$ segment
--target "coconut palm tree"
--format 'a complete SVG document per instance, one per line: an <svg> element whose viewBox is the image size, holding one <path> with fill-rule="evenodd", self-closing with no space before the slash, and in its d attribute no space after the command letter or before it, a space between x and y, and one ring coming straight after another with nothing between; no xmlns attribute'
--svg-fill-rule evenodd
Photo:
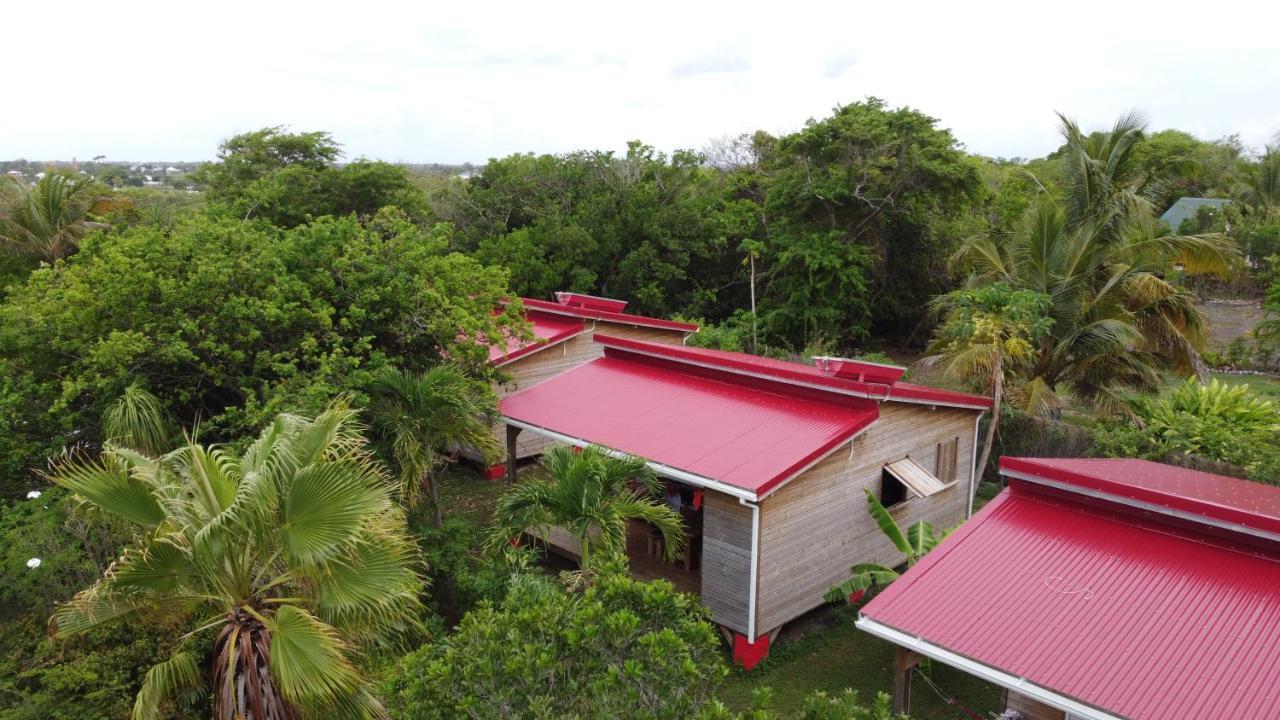
<svg viewBox="0 0 1280 720"><path fill-rule="evenodd" d="M1235 195L1245 204L1266 213L1280 207L1280 145L1268 145L1257 164L1248 164L1238 181L1235 190Z"/></svg>
<svg viewBox="0 0 1280 720"><path fill-rule="evenodd" d="M124 197L102 195L100 186L89 178L80 178L50 171L33 186L14 178L5 178L0 185L0 249L52 263L75 252L81 239L92 229L103 226L91 217L132 206L131 201Z"/></svg>
<svg viewBox="0 0 1280 720"><path fill-rule="evenodd" d="M1035 201L1013 232L970 237L963 242L954 261L971 272L970 287L1000 282L1049 296L1050 330L1039 343L1034 358L1020 373L1039 409L1051 407L1062 392L1105 409L1122 408L1124 390L1151 391L1160 385L1162 368L1186 375L1208 373L1199 354L1205 340L1205 322L1191 293L1169 279L1177 273L1229 275L1242 267L1243 260L1235 243L1221 234L1186 236L1160 234L1151 201L1162 192L1164 179L1140 167L1131 150L1141 140L1143 123L1139 115L1123 116L1111 131L1086 135L1064 117L1063 192L1060 199L1046 192Z"/></svg>
<svg viewBox="0 0 1280 720"><path fill-rule="evenodd" d="M242 453L190 442L157 457L108 442L99 458L73 458L53 469L50 478L89 504L136 526L136 539L98 582L58 609L53 620L58 636L71 636L128 616L146 622L164 619L188 628L171 658L149 669L134 704L134 720L158 717L169 700L212 689L214 719L257 720L383 716L383 711L355 662L361 649L415 625L422 583L415 570L416 548L406 533L402 511L392 498L392 481L369 454L350 409L340 401L314 419L282 414ZM196 638L212 637L212 653L203 659L193 650Z"/></svg>
<svg viewBox="0 0 1280 720"><path fill-rule="evenodd" d="M925 521L919 521L904 531L870 490L865 490L869 512L883 533L904 557L906 566L910 568L945 538L949 531L939 533L931 524ZM824 597L831 602L844 600L855 601L867 590L874 585L888 585L901 575L896 569L874 563L861 563L851 567L851 578L829 590Z"/></svg>
<svg viewBox="0 0 1280 720"><path fill-rule="evenodd" d="M975 467L978 477L982 476L989 458L1005 398L1006 376L1026 366L1034 354L1037 345L1048 333L1053 321L1047 315L1049 296L1030 290L1014 290L1006 283L1000 282L988 286L956 290L935 300L935 309L945 310L946 318L938 328L923 365L942 365L948 375L979 386L993 397L993 411L986 430L981 453ZM1036 392L1044 389L1033 384L1018 390ZM1042 392L1039 398L1028 398L1026 402L1034 403L1043 399Z"/></svg>
<svg viewBox="0 0 1280 720"><path fill-rule="evenodd" d="M572 534L580 544L580 566L587 569L594 546L608 555L625 552L628 519L637 519L653 524L661 534L667 560L675 559L683 543L685 534L680 514L653 498L662 490L662 483L642 459L628 457L615 457L602 448L591 446L581 450L559 445L547 451L540 460L547 477L513 486L499 499L494 542L504 542L526 531L544 533L552 527L560 527Z"/></svg>
<svg viewBox="0 0 1280 720"><path fill-rule="evenodd" d="M436 526L444 521L435 474L464 447L480 451L487 459L498 452L498 443L491 430L497 418L497 401L489 385L469 377L460 369L451 365L439 365L420 375L388 367L377 379L372 388L374 400L371 408L376 426L382 431L400 468L400 497L409 508L416 507L424 490L428 492L434 509Z"/></svg>

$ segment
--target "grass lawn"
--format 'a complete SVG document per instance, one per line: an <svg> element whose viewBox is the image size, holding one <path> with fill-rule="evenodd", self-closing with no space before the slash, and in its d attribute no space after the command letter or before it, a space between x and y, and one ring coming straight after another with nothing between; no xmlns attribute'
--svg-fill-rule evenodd
<svg viewBox="0 0 1280 720"><path fill-rule="evenodd" d="M1213 377L1227 384L1243 384L1249 386L1254 393L1264 398L1280 401L1280 378L1270 375L1242 375L1218 373L1214 372Z"/></svg>
<svg viewBox="0 0 1280 720"><path fill-rule="evenodd" d="M477 468L467 463L462 463L448 467L441 475L439 491L446 518L463 518L487 526L492 520L498 498L506 488L505 480L490 480L483 478Z"/></svg>
<svg viewBox="0 0 1280 720"><path fill-rule="evenodd" d="M783 718L797 717L806 696L819 689L833 695L851 687L862 698L870 700L878 692L891 692L894 646L855 628L856 608L841 606L820 609L784 628L766 661L749 673L736 667L724 684L721 699L736 710L749 709L754 689L768 686L772 691L769 708ZM1000 689L959 671L934 662L929 672L934 683L944 692L956 698L959 703L983 716L999 710ZM912 680L912 718L919 720L949 720L966 717L958 708L945 702L919 676Z"/></svg>

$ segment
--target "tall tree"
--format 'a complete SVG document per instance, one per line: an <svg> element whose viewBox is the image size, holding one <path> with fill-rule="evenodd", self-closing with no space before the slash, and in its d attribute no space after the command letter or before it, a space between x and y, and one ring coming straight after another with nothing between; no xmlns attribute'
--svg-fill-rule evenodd
<svg viewBox="0 0 1280 720"><path fill-rule="evenodd" d="M53 470L52 479L90 504L135 526L136 541L98 582L58 609L53 622L59 635L68 637L127 616L147 620L169 619L188 630L174 655L150 669L134 703L134 719L157 718L172 699L207 688L212 690L215 719L264 720L343 717L368 718L384 714L355 661L360 649L391 638L416 621L422 583L414 568L416 553L383 468L368 454L351 410L339 402L314 419L283 415L241 453L189 443L157 458L108 443L99 459L72 459ZM194 638L212 637L213 651L204 665L193 651Z"/></svg>
<svg viewBox="0 0 1280 720"><path fill-rule="evenodd" d="M1152 391L1160 385L1162 368L1186 375L1205 372L1199 352L1204 342L1205 320L1197 308L1195 295L1170 279L1176 271L1229 275L1243 264L1236 244L1220 234L1185 236L1161 234L1154 217L1153 195L1161 186L1160 178L1152 178L1134 161L1133 148L1142 136L1141 119L1127 115L1109 132L1085 135L1072 122L1062 122L1067 144L1062 155L1061 199L1045 192L1032 205L1013 231L970 236L962 245L954 260L971 272L970 286L1000 283L1049 296L1051 326L1020 375L1041 408L1053 407L1053 396L1065 392L1105 409L1122 407L1124 390Z"/></svg>
<svg viewBox="0 0 1280 720"><path fill-rule="evenodd" d="M84 236L94 229L105 226L93 218L131 205L129 199L111 195L91 179L50 172L31 186L18 178L6 177L0 180L0 248L9 252L52 263L75 252Z"/></svg>
<svg viewBox="0 0 1280 720"><path fill-rule="evenodd" d="M993 408L975 470L978 478L985 472L1006 395L1006 378L1028 363L1034 356L1037 345L1048 335L1053 320L1048 315L1050 296L1030 290L1014 290L1007 284L1002 282L988 286L954 291L938 299L935 304L947 314L936 332L924 364L941 364L949 375L976 385L993 397ZM1030 403L1043 402L1045 388L1033 384L1018 388Z"/></svg>
<svg viewBox="0 0 1280 720"><path fill-rule="evenodd" d="M544 532L553 527L560 527L572 534L580 544L580 563L583 570L589 567L594 546L608 555L625 552L628 519L642 520L655 526L664 539L664 548L668 559L674 559L684 541L685 531L679 514L653 498L662 490L662 483L644 461L636 458L616 458L600 447L590 446L581 450L566 446L557 446L545 453L540 463L547 477L519 484L504 493L498 503L495 542L503 542L526 531Z"/></svg>
<svg viewBox="0 0 1280 720"><path fill-rule="evenodd" d="M436 474L462 447L477 450L488 457L498 453L498 444L491 431L497 417L497 399L488 383L471 378L454 366L438 365L419 375L388 367L375 381L372 388L374 399L372 411L375 422L385 436L400 469L400 497L409 508L416 506L424 490L428 491L437 527L443 522L443 509L440 504Z"/></svg>
<svg viewBox="0 0 1280 720"><path fill-rule="evenodd" d="M362 217L372 215L384 207L395 206L418 219L425 215L425 199L403 168L383 162L359 159L341 166L336 163L342 155L341 146L326 132L293 133L278 125L234 136L220 145L216 161L204 165L190 176L214 207L227 209L239 219L263 218L278 226L293 227L321 216L336 216L354 213Z"/></svg>

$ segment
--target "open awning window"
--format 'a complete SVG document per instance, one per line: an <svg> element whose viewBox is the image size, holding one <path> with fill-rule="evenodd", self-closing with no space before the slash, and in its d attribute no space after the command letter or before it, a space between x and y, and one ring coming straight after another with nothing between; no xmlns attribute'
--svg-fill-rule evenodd
<svg viewBox="0 0 1280 720"><path fill-rule="evenodd" d="M945 483L908 457L886 465L885 470L901 483L913 494L918 497L928 497L954 485L955 481Z"/></svg>

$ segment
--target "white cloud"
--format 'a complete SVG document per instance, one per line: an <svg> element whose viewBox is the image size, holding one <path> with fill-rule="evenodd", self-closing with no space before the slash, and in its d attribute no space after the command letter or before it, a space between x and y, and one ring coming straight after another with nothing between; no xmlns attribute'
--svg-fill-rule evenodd
<svg viewBox="0 0 1280 720"><path fill-rule="evenodd" d="M1239 2L1133 4L1090 2L1051 7L1028 3L769 4L664 2L622 5L607 3L418 3L281 3L235 0L221 3L26 3L6 9L6 106L0 113L0 157L197 160L212 157L220 138L266 125L329 130L355 155L410 161L477 161L518 151L559 152L582 148L619 149L636 137L664 149L702 146L709 138L758 129L785 133L843 103L874 95L928 112L974 151L1003 156L1040 156L1058 145L1053 110L1063 110L1088 126L1105 125L1130 107L1146 110L1155 128L1179 127L1209 138L1240 131L1247 144L1259 145L1280 129L1280 50L1274 32L1280 12L1276 5Z"/></svg>

